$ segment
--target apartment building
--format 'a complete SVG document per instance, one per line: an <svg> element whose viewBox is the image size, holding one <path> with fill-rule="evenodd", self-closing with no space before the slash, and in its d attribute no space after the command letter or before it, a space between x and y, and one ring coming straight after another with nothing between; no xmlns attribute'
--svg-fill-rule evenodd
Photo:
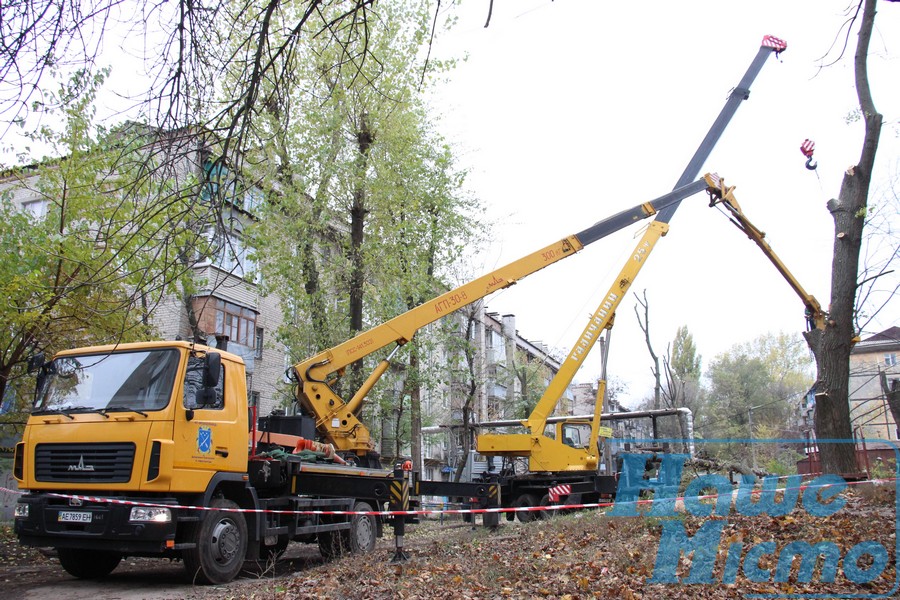
<svg viewBox="0 0 900 600"><path fill-rule="evenodd" d="M851 421L856 435L872 441L867 443L878 444L877 440L895 441L899 439L897 425L891 412L888 400L890 391L900 385L900 327L895 326L860 341L851 349L849 393Z"/></svg>

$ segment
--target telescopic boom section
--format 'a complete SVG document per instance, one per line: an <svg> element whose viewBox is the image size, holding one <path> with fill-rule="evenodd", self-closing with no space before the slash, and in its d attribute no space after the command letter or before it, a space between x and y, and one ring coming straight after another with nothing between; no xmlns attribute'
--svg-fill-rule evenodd
<svg viewBox="0 0 900 600"><path fill-rule="evenodd" d="M711 196L710 207L721 206L728 212L731 222L758 246L799 297L805 306L805 316L807 323L807 330L817 329L824 330L828 319L827 315L816 298L811 294L807 292L771 247L764 239L766 234L751 223L742 210L734 195L735 186L727 187L723 178L716 178L716 189L711 190Z"/></svg>
<svg viewBox="0 0 900 600"><path fill-rule="evenodd" d="M393 344L399 347L410 341L419 329L496 291L511 286L521 279L578 252L586 246L634 223L654 215L665 208L707 188L706 180L700 179L656 199L625 210L509 264L439 296L388 321L295 365L293 369L297 378L297 399L303 408L315 418L318 432L339 450L364 455L375 447L367 429L356 416L366 396L388 367L393 353L379 363L363 385L348 402L337 395L332 386L343 374L347 366Z"/></svg>
<svg viewBox="0 0 900 600"><path fill-rule="evenodd" d="M661 209L636 247L634 255L629 260L591 318L586 328L530 415L523 423L528 427L531 437L514 435L496 436L488 434L479 436L478 443L479 452L507 456L528 456L535 460L535 436L542 436L547 419L557 405L581 364L604 329L611 327L615 310L658 240L667 233L669 223L680 205L680 201L676 201ZM768 34L763 39L756 55L736 87L730 93L725 104L690 160L676 184L676 189L695 179L721 136L742 103L749 98L750 87L771 54L778 54L787 48L786 42ZM717 176L706 175L705 179L711 191L716 187Z"/></svg>
<svg viewBox="0 0 900 600"><path fill-rule="evenodd" d="M524 423L532 435L542 435L548 418L556 407L578 370L605 329L611 327L615 312L661 237L665 236L669 229L669 224L656 218L651 222L600 304L589 320L585 328L526 421ZM707 174L699 181L707 191L714 191L721 178L715 174ZM479 451L483 450L479 444Z"/></svg>

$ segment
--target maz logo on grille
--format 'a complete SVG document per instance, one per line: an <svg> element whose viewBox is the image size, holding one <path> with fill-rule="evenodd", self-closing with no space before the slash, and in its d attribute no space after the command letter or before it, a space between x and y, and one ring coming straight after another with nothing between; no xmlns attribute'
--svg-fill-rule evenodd
<svg viewBox="0 0 900 600"><path fill-rule="evenodd" d="M83 455L81 455L78 464L72 464L68 466L68 471L88 472L92 472L95 470L93 465L85 465Z"/></svg>

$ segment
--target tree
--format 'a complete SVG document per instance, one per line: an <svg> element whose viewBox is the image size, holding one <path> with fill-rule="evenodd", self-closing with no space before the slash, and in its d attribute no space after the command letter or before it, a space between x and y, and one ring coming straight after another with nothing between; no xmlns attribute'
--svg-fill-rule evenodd
<svg viewBox="0 0 900 600"><path fill-rule="evenodd" d="M106 74L81 71L62 84L58 92L45 98L47 106L56 106L65 128L61 133L44 127L33 137L66 158L48 158L32 166L9 171L3 181L4 199L0 212L0 243L6 255L16 257L0 264L0 293L4 299L0 316L5 325L0 343L0 398L6 393L7 386L23 375L26 361L32 354L92 344L117 343L146 337L150 331L149 314L164 295L173 292L187 271L182 262L185 247L203 253L202 236L185 224L203 222L211 212L209 203L196 202L201 184L189 168L170 171L158 169L154 178L145 178L140 174L167 160L166 151L177 145L177 135L161 142L156 133L140 135L118 129L110 132L93 128L93 102ZM14 194L25 210L9 201Z"/></svg>
<svg viewBox="0 0 900 600"><path fill-rule="evenodd" d="M664 407L670 409L686 407L691 410L695 419L701 416L701 391L699 382L701 374L701 357L697 353L692 335L686 326L679 327L672 343L668 345L660 368L660 358L654 351L649 332L649 303L645 290L642 298L636 297L643 310L643 318L635 305L635 312L639 325L644 333L646 344L652 360L651 370L655 381L653 402L649 407L656 410ZM689 436L683 421L679 418L677 430L666 426L671 421L664 421L660 436L687 440Z"/></svg>
<svg viewBox="0 0 900 600"><path fill-rule="evenodd" d="M278 334L295 358L316 353L418 305L446 289L441 279L468 239L479 229L469 218L478 205L462 191L465 174L456 168L453 152L433 128L422 98L418 66L430 21L427 7L415 2L386 2L366 15L376 26L370 30L356 29L355 47L365 47L365 58L325 39L310 41L301 51L279 57L291 77L281 82L265 81L261 89L264 116L249 129L255 148L244 157L244 172L265 189L267 201L251 234L261 262L266 288L287 297L285 325ZM424 379L416 346L408 346L402 391L390 390L380 396L391 412L410 399L399 417L412 420L413 459L417 461L421 413L418 386ZM359 389L363 379L364 363L361 359L333 382L342 391ZM240 71L223 86L229 98L242 84ZM433 61L426 72L432 77L450 65ZM341 16L332 9L322 9L323 23ZM398 438L406 428L399 423L393 428ZM278 15L287 23L293 15ZM275 29L288 31L282 23Z"/></svg>
<svg viewBox="0 0 900 600"><path fill-rule="evenodd" d="M461 422L458 426L461 440L460 456L454 475L454 481L459 482L465 470L472 447L472 440L474 436L473 417L474 404L483 375L478 365L478 346L475 342L475 334L477 326L478 316L481 312L482 301L464 307L462 311L465 327L464 337L458 338L456 344L448 343L448 350L454 362L462 358L462 365L457 364L454 370L456 375L451 377L451 394L455 394L454 386L462 394L461 411Z"/></svg>
<svg viewBox="0 0 900 600"><path fill-rule="evenodd" d="M653 409L657 410L661 408L662 388L662 379L658 356L653 349L649 331L649 302L646 296L646 290L643 291L643 300L635 294L636 299L643 309L643 321L636 305L634 308L639 325L644 333L645 341L652 361L651 372L654 378L654 396L652 406Z"/></svg>
<svg viewBox="0 0 900 600"><path fill-rule="evenodd" d="M856 298L859 287L859 261L868 206L868 195L883 118L877 111L870 90L867 71L867 55L874 24L877 0L860 0L854 20L862 13L859 23L858 39L854 61L854 74L860 113L864 126L864 136L859 162L845 171L838 198L827 201L827 207L834 221L835 235L833 250L829 318L824 330L815 329L805 334L806 341L815 357L817 370L815 428L819 440L853 440L849 410L849 357L857 332L854 327ZM854 473L858 471L853 443L818 443L823 471L834 473Z"/></svg>
<svg viewBox="0 0 900 600"><path fill-rule="evenodd" d="M162 129L190 128L215 133L223 145L223 154L239 162L253 143L252 129L258 122L267 120L266 107L274 88L276 95L291 85L293 56L302 53L306 44L314 42L335 47L335 62L321 65L325 68L356 67L382 59L369 53L368 36L386 23L378 19L374 0L301 0L295 4L277 0L212 0L205 2L182 0L174 3L155 1L124 7L116 0L94 0L72 3L49 0L24 0L2 4L2 57L0 61L0 110L8 123L29 124L31 112L46 93L50 69L78 69L99 63L102 48L126 46L129 54L138 54L140 70L148 73L146 89L130 98L154 125ZM234 84L228 97L220 97L221 83L229 78ZM425 66L413 70L425 78ZM367 77L358 73L363 86Z"/></svg>
<svg viewBox="0 0 900 600"><path fill-rule="evenodd" d="M790 437L789 418L793 409L792 400L803 395L812 383L809 374L811 362L798 336L782 334L766 334L750 342L736 345L728 351L717 356L710 365L707 374L709 384L704 407L705 416L697 425L704 437L727 439L750 439L759 437L760 431L778 432L777 438ZM736 460L751 455L757 450L755 446L729 444L722 450Z"/></svg>

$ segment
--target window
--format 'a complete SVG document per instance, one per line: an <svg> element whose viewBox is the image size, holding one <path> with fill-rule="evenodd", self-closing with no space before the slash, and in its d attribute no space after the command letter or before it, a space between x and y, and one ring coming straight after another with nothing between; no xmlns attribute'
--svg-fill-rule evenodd
<svg viewBox="0 0 900 600"><path fill-rule="evenodd" d="M256 187L248 186L235 175L231 171L222 161L213 161L208 159L203 166L206 182L201 192L201 200L214 203L226 202L251 213L263 202L264 196L262 190Z"/></svg>
<svg viewBox="0 0 900 600"><path fill-rule="evenodd" d="M254 310L214 297L198 297L193 300L194 311L198 316L198 325L206 334L223 335L228 336L230 342L238 344L251 348L255 347L257 334L256 321L257 314Z"/></svg>
<svg viewBox="0 0 900 600"><path fill-rule="evenodd" d="M22 210L36 219L41 219L48 213L48 200L35 200L22 203Z"/></svg>
<svg viewBox="0 0 900 600"><path fill-rule="evenodd" d="M245 244L243 237L237 232L216 234L213 244L215 254L212 261L215 266L235 276L243 278L247 275L255 272L256 268L255 262L250 257L250 250Z"/></svg>
<svg viewBox="0 0 900 600"><path fill-rule="evenodd" d="M264 330L261 326L256 328L255 345L255 359L261 359L263 355L264 343Z"/></svg>
<svg viewBox="0 0 900 600"><path fill-rule="evenodd" d="M897 357L896 353L886 353L884 356L884 366L897 366Z"/></svg>
<svg viewBox="0 0 900 600"><path fill-rule="evenodd" d="M53 360L46 369L46 375L40 382L35 404L36 410L140 410L145 411L160 410L166 407L171 397L180 357L176 350L150 350L146 351L118 352L110 354L69 355Z"/></svg>

